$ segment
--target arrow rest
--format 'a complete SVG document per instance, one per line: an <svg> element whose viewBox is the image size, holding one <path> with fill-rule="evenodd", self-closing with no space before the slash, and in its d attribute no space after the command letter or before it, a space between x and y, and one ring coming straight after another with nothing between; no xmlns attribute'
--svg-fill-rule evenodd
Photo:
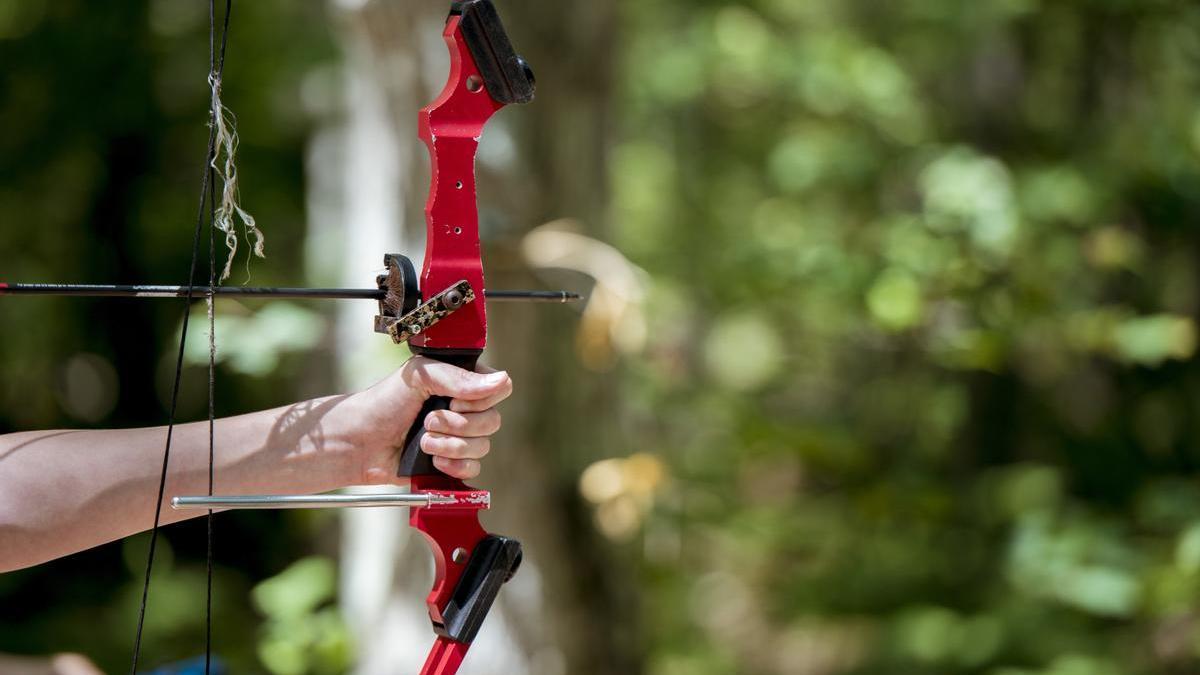
<svg viewBox="0 0 1200 675"><path fill-rule="evenodd" d="M387 273L377 277L377 282L386 295L379 301L380 314L375 317L374 332L388 334L396 344L401 344L418 335L455 311L476 299L475 292L467 281L461 280L419 304L420 296L417 290L417 277L411 262L407 257L397 254L388 254L385 258Z"/></svg>
<svg viewBox="0 0 1200 675"><path fill-rule="evenodd" d="M417 274L412 262L408 257L398 254L386 254L384 258L385 272L377 276L376 280L378 288L386 293L379 301L379 315L387 317L399 317L414 310L421 300Z"/></svg>

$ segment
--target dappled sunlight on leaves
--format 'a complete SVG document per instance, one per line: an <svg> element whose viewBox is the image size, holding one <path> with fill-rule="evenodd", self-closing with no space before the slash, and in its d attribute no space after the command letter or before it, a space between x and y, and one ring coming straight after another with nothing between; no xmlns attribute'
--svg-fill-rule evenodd
<svg viewBox="0 0 1200 675"><path fill-rule="evenodd" d="M344 672L353 658L349 632L338 612L331 604L336 592L337 574L333 562L327 558L310 557L295 562L278 575L262 582L253 589L252 595L255 605L267 618L258 649L259 657L270 672L280 675L332 674Z"/></svg>
<svg viewBox="0 0 1200 675"><path fill-rule="evenodd" d="M221 302L215 321L218 345L216 360L239 373L262 376L276 369L280 360L285 354L307 352L320 342L326 329L326 321L314 312L295 304L275 301L253 312L232 303ZM204 304L199 302L191 318L192 325L203 327L202 331L192 333L185 354L187 361L193 364L207 364L209 358L208 321Z"/></svg>
<svg viewBox="0 0 1200 675"><path fill-rule="evenodd" d="M752 314L724 317L716 323L705 344L705 359L710 372L721 384L730 389L741 391L757 389L782 372L783 347L781 337L764 316Z"/></svg>
<svg viewBox="0 0 1200 675"><path fill-rule="evenodd" d="M1007 255L1016 235L1017 217L1008 169L996 159L982 156L967 148L957 147L944 152L926 167L921 174L920 181L929 225L936 231L951 233L963 231L978 248L981 254Z"/></svg>
<svg viewBox="0 0 1200 675"><path fill-rule="evenodd" d="M890 330L902 330L913 326L920 320L922 308L921 289L914 278L900 270L892 269L885 271L867 293L867 304L874 319L882 326Z"/></svg>
<svg viewBox="0 0 1200 675"><path fill-rule="evenodd" d="M641 529L650 598L667 606L692 597L688 618L653 609L652 673L783 673L813 672L1034 674L1189 672L1200 662L1194 643L1197 587L1191 529L1200 517L1200 488L1195 488L1197 279L1192 224L1200 217L1200 138L1193 63L1200 16L1184 2L1047 5L1026 1L883 3L763 1L710 6L628 3L632 59L625 61L626 120L613 163L615 242L650 278L647 362L628 359L624 424L661 457L671 478ZM823 646L799 637L783 657L785 626L856 626L851 659L823 661Z"/></svg>
<svg viewBox="0 0 1200 675"><path fill-rule="evenodd" d="M625 458L610 458L593 463L582 472L579 482L579 492L595 509L594 516L597 527L610 538L621 540L630 539L641 526L666 478L666 467L658 457L644 453L638 453Z"/></svg>
<svg viewBox="0 0 1200 675"><path fill-rule="evenodd" d="M1017 524L1008 560L1008 573L1014 584L1024 592L1058 600L1084 611L1103 616L1123 617L1131 615L1137 608L1142 590L1138 574L1141 562L1136 552L1130 548L1109 528L1086 519L1068 518L1059 523L1052 522L1047 514L1034 514L1020 520Z"/></svg>
<svg viewBox="0 0 1200 675"><path fill-rule="evenodd" d="M1196 347L1196 326L1191 318L1167 315L1150 316L1134 318L1123 321L1115 327L1113 338L1116 351L1119 357L1130 362L1146 365L1157 365L1167 359L1186 359L1194 354Z"/></svg>

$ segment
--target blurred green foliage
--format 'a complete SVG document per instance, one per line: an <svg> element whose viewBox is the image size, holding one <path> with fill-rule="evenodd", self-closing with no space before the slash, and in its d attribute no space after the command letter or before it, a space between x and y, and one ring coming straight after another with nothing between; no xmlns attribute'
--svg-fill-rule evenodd
<svg viewBox="0 0 1200 675"><path fill-rule="evenodd" d="M1200 667L1200 489L1193 475L1200 459L1200 371L1195 363L1200 205L1200 7L1193 2L988 0L625 2L621 140L612 157L617 244L650 274L650 342L645 357L628 361L626 436L666 458L671 474L640 539L650 673L657 675L736 673L980 673L1012 675L1196 672Z"/></svg>
<svg viewBox="0 0 1200 675"><path fill-rule="evenodd" d="M337 571L333 562L326 558L309 557L296 562L278 575L259 584L253 591L253 599L260 612L268 618L264 636L259 645L259 657L270 672L279 675L294 675L336 673L346 672L354 661L349 634L336 609L331 606L337 586Z"/></svg>

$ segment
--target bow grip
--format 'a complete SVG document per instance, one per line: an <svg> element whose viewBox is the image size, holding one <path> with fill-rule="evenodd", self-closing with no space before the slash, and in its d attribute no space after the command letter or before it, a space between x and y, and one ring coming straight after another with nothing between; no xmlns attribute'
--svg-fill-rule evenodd
<svg viewBox="0 0 1200 675"><path fill-rule="evenodd" d="M406 436L400 457L398 476L405 477L431 475L446 476L434 466L432 456L421 449L420 442L426 433L425 426L426 417L433 411L449 409L451 398L444 396L431 396L423 404ZM453 365L473 373L482 350L427 349L410 346L414 354Z"/></svg>

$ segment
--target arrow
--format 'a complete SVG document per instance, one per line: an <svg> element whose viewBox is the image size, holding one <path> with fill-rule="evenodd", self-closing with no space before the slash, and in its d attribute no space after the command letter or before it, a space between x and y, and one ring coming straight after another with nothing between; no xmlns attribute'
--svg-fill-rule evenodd
<svg viewBox="0 0 1200 675"><path fill-rule="evenodd" d="M351 299L382 300L387 292L382 289L271 287L222 287L166 285L83 284L0 283L0 296L11 295L86 297L179 298L191 297L200 298L208 296L271 299ZM515 302L572 303L582 299L581 294L565 291L535 290L484 290L485 298L492 301Z"/></svg>

